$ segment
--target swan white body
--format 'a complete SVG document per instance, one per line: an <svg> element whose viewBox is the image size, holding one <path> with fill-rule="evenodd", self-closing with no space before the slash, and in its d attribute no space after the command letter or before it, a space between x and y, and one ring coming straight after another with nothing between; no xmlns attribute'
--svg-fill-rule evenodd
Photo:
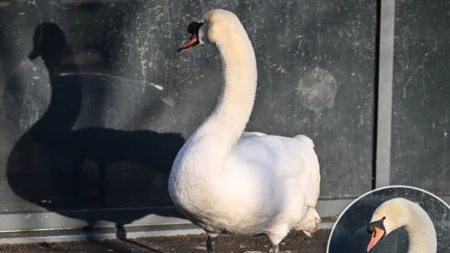
<svg viewBox="0 0 450 253"><path fill-rule="evenodd" d="M368 251L386 235L399 228L404 226L408 233L409 241L409 248L408 253L437 253L437 238L435 229L431 219L423 208L418 204L403 198L396 198L382 203L373 214L371 222L376 223L382 221L384 228L384 232L378 233L378 235L372 236L371 246Z"/></svg>
<svg viewBox="0 0 450 253"><path fill-rule="evenodd" d="M302 230L310 236L316 229L321 219L315 209L320 191L320 175L319 162L314 149L313 140L301 134L292 138L265 134L257 132L243 132L249 119L253 107L256 89L257 77L256 61L252 45L245 30L238 19L233 13L222 10L211 10L203 15L201 21L205 23L199 30L199 38L214 44L218 47L223 65L224 85L218 104L212 113L190 137L178 154L174 162L169 179L169 193L176 207L191 221L202 228L211 236L221 233L252 235L266 233L275 246L293 229Z"/></svg>

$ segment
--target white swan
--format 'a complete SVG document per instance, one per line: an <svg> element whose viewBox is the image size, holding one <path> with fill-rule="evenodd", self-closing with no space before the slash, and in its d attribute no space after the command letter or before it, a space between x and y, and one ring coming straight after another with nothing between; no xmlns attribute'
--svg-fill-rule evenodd
<svg viewBox="0 0 450 253"><path fill-rule="evenodd" d="M437 240L435 228L428 214L417 204L403 198L396 198L385 202L377 208L372 217L371 222L368 226L368 232L372 234L367 250L367 253L371 251L375 245L391 232L401 227L405 227L409 237L409 248L408 253L437 253Z"/></svg>
<svg viewBox="0 0 450 253"><path fill-rule="evenodd" d="M198 45L205 43L215 44L219 50L223 66L224 86L218 103L214 110L188 140L178 154L174 162L169 179L169 192L175 206L191 221L205 230L208 234L207 247L209 252L214 252L213 239L219 233L254 235L264 233L269 237L273 245L269 252L278 252L278 245L291 229L302 230L309 236L316 230L321 219L315 209L320 190L320 179L319 164L312 140L305 136L299 135L292 138L269 135L257 132L243 133L253 108L257 82L257 73L256 60L252 45L245 30L238 18L231 12L223 10L211 10L202 15L201 21L189 24L188 31L192 34L191 38L182 45L178 52L185 52Z"/></svg>

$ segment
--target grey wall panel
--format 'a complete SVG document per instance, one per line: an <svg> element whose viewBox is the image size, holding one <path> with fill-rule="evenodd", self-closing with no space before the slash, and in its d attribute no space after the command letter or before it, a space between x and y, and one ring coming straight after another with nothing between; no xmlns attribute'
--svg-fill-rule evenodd
<svg viewBox="0 0 450 253"><path fill-rule="evenodd" d="M448 14L449 6L446 1L397 1L396 8L394 67L392 139L391 184L407 184L424 188L440 195L450 195L450 187L448 183L450 179L450 159L448 147L450 146L449 130L450 118L450 89L448 82L450 75L450 49L449 45L450 33L450 18Z"/></svg>

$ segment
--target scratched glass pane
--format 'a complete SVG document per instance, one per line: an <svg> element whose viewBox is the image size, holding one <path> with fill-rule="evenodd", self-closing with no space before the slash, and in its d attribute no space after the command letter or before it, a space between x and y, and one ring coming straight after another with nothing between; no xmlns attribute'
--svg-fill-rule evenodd
<svg viewBox="0 0 450 253"><path fill-rule="evenodd" d="M449 131L450 108L448 102L450 91L447 81L450 77L450 73L447 69L450 64L450 52L447 39L450 35L448 24L450 20L448 13L448 2L444 1L396 1L396 12L394 50L395 54L393 87L392 142L391 172L390 176L392 184L405 184L422 188L441 196L448 196L450 192L450 177L448 148L450 144Z"/></svg>
<svg viewBox="0 0 450 253"><path fill-rule="evenodd" d="M200 16L199 11L221 6L235 12L241 19L255 48L259 71L257 100L247 130L290 136L301 133L314 137L317 151L320 156L323 174L321 199L354 198L371 189L373 146L373 127L376 14L376 2L372 1L357 5L350 1L309 1L265 2L245 0L237 1L136 1L115 0L93 1L58 0L47 1L21 0L0 8L0 76L2 85L0 170L1 174L0 209L1 213L157 206L172 205L167 192L167 175L178 149L213 109L220 91L222 72L217 49L213 46L205 46L192 53L179 55L176 49L185 38L187 25ZM60 62L60 68L47 67L42 60L46 51L50 62ZM33 35L38 46L38 57L32 60L28 58L33 49ZM335 180L343 176L352 181L352 188ZM65 75L50 78L48 68Z"/></svg>

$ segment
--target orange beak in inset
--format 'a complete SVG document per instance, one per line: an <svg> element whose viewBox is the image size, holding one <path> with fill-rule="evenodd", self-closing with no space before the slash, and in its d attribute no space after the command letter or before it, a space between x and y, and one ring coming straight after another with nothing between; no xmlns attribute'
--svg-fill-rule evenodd
<svg viewBox="0 0 450 253"><path fill-rule="evenodd" d="M178 50L179 53L183 53L188 51L190 50L199 44L199 42L198 37L196 33L193 33L189 40L185 41Z"/></svg>
<svg viewBox="0 0 450 253"><path fill-rule="evenodd" d="M370 252L377 243L384 237L385 233L386 232L382 229L375 226L374 225L372 234L371 239L367 248L367 252Z"/></svg>

